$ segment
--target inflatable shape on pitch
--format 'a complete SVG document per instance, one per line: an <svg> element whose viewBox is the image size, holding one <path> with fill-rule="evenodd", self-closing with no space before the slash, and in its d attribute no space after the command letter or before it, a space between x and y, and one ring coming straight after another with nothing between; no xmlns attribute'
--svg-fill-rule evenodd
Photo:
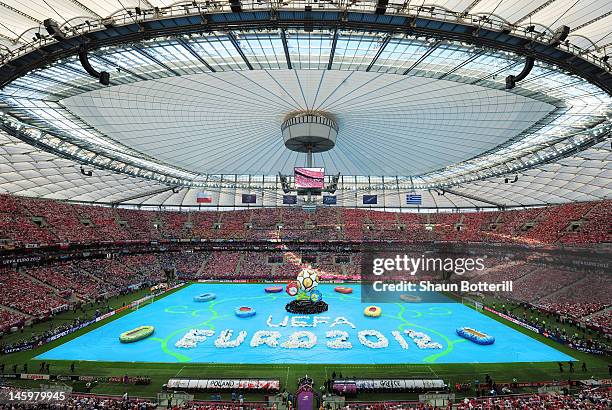
<svg viewBox="0 0 612 410"><path fill-rule="evenodd" d="M382 312L381 308L377 306L369 306L364 309L364 315L368 317L377 317L381 316Z"/></svg>
<svg viewBox="0 0 612 410"><path fill-rule="evenodd" d="M194 301L197 302L207 302L212 300L216 298L216 294L212 293L204 293L194 297Z"/></svg>
<svg viewBox="0 0 612 410"><path fill-rule="evenodd" d="M268 293L279 293L283 291L283 287L281 286L270 286L265 288L265 292Z"/></svg>
<svg viewBox="0 0 612 410"><path fill-rule="evenodd" d="M456 330L456 333L460 336L477 344L484 345L489 345L495 343L495 338L483 332L478 331L472 328L466 327L461 327Z"/></svg>
<svg viewBox="0 0 612 410"><path fill-rule="evenodd" d="M349 287L342 287L338 286L340 287L335 287L334 290L336 292L344 294L351 294L353 291L353 289Z"/></svg>
<svg viewBox="0 0 612 410"><path fill-rule="evenodd" d="M146 338L150 336L154 333L154 326L141 326L134 329L125 332L120 334L119 339L121 343L132 343Z"/></svg>
<svg viewBox="0 0 612 410"><path fill-rule="evenodd" d="M253 308L246 306L240 306L235 309L235 315L242 318L251 317L255 315L257 311Z"/></svg>

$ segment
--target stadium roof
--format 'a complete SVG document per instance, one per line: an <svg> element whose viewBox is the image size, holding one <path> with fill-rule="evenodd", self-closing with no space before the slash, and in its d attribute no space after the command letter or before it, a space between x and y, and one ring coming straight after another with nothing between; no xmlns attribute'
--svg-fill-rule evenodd
<svg viewBox="0 0 612 410"><path fill-rule="evenodd" d="M259 192L258 205L272 205L283 203L277 174L305 164L305 155L288 151L281 142L280 125L289 112L318 109L334 116L340 128L335 149L314 156L315 164L342 175L337 198L340 206L360 206L359 193L381 193L380 207L404 207L402 196L408 192L424 192L424 207L453 207L520 206L611 198L610 134L612 127L612 75L606 55L612 46L612 2L587 0L390 2L384 14L376 11L376 2L242 2L242 9L232 11L228 2L97 1L75 0L16 2L0 1L0 69L1 189L15 194L91 202L177 206L194 204L197 191L213 191L216 205L237 206L240 192ZM110 72L112 85L105 87L84 71L76 54L86 48L93 67ZM505 78L521 71L527 57L536 57L532 72L511 90L505 89ZM42 25L46 17L58 20L67 39L56 41ZM570 28L567 40L555 45L555 30L563 24ZM95 170L90 178L79 169Z"/></svg>

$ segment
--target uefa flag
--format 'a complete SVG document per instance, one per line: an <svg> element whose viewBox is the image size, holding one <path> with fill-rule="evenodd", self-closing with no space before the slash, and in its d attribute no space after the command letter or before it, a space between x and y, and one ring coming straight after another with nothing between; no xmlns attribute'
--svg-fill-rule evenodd
<svg viewBox="0 0 612 410"><path fill-rule="evenodd" d="M373 205L377 204L377 195L363 195L363 204L366 204Z"/></svg>
<svg viewBox="0 0 612 410"><path fill-rule="evenodd" d="M212 203L212 195L208 192L198 192L196 198L196 202L199 203Z"/></svg>
<svg viewBox="0 0 612 410"><path fill-rule="evenodd" d="M332 196L326 195L327 196L323 196L323 204L326 205L333 205L337 204L337 198L336 196Z"/></svg>

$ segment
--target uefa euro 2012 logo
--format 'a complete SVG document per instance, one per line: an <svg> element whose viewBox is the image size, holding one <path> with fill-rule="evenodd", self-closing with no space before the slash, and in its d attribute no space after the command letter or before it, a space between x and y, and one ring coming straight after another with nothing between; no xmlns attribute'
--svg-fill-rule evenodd
<svg viewBox="0 0 612 410"><path fill-rule="evenodd" d="M306 267L301 270L298 275L296 281L289 282L286 288L286 292L291 296L296 297L296 300L309 300L313 302L318 302L322 300L322 293L316 289L319 283L318 273L310 267Z"/></svg>
<svg viewBox="0 0 612 410"><path fill-rule="evenodd" d="M300 271L295 281L289 282L286 288L286 292L295 299L286 305L286 310L291 313L300 314L316 314L324 312L328 310L328 305L323 300L322 293L316 289L319 283L319 279L317 271L308 266Z"/></svg>

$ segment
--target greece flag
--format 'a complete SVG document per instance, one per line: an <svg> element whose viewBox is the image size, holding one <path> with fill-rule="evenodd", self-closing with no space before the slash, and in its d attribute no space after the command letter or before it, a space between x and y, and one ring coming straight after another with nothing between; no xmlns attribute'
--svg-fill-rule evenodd
<svg viewBox="0 0 612 410"><path fill-rule="evenodd" d="M419 194L407 194L406 197L406 203L409 204L420 205L422 202L422 196Z"/></svg>

